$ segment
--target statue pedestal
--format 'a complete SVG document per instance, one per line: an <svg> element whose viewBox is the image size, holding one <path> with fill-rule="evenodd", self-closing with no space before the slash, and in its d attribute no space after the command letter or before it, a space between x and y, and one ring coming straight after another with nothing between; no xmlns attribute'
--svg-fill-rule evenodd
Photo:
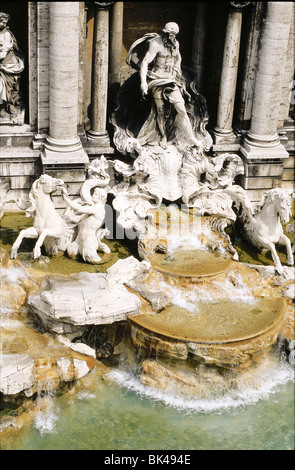
<svg viewBox="0 0 295 470"><path fill-rule="evenodd" d="M240 148L240 138L235 133L232 129L227 131L223 129L214 128L214 132L213 139L213 144L212 148L214 152L219 152L238 151Z"/></svg>
<svg viewBox="0 0 295 470"><path fill-rule="evenodd" d="M240 179L242 186L246 189L249 196L252 201L258 201L266 190L276 187L281 187L284 167L284 162L289 156L289 155L285 148L279 141L266 143L258 140L252 142L249 135L249 138L246 137L243 144L240 149L242 157L244 161L245 173Z"/></svg>
<svg viewBox="0 0 295 470"><path fill-rule="evenodd" d="M66 145L60 145L53 151L53 147L49 148L46 142L45 147L40 156L41 158L43 172L53 177L62 178L67 185L68 189L68 194L71 196L75 196L79 195L81 185L85 180L86 166L89 162L88 155L82 147L81 143L71 147ZM56 205L59 209L67 207L61 196L54 196Z"/></svg>

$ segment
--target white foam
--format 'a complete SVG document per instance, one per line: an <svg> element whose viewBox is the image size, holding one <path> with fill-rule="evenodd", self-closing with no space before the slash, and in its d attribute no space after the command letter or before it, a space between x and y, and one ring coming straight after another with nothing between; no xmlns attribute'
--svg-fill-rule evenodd
<svg viewBox="0 0 295 470"><path fill-rule="evenodd" d="M196 300L196 296L193 291L191 292L174 287L171 287L171 291L173 296L172 299L172 303L182 308L187 310L192 313L195 312L193 313L199 312L198 305L197 307Z"/></svg>
<svg viewBox="0 0 295 470"><path fill-rule="evenodd" d="M245 284L240 274L239 273L235 275L234 282L231 278L232 274L226 278L225 282L221 283L216 281L214 283L218 288L219 292L230 293L230 300L237 301L253 305L257 302L257 298L254 297L252 293L250 288Z"/></svg>
<svg viewBox="0 0 295 470"><path fill-rule="evenodd" d="M96 394L92 393L88 391L83 391L78 393L77 392L76 398L80 400L90 400L96 398Z"/></svg>
<svg viewBox="0 0 295 470"><path fill-rule="evenodd" d="M108 377L122 387L134 392L141 397L145 397L151 400L163 402L167 406L179 409L185 412L200 412L204 413L217 412L222 412L231 409L235 409L243 406L256 404L259 400L267 400L270 396L278 391L280 386L285 384L290 381L294 382L294 370L288 363L282 362L272 369L265 368L264 372L260 373L258 381L253 381L252 385L245 386L244 390L235 390L237 389L228 390L226 394L215 395L204 398L191 398L180 394L167 392L143 385L137 377L129 372L118 370L114 370L109 373Z"/></svg>
<svg viewBox="0 0 295 470"><path fill-rule="evenodd" d="M177 236L167 237L167 254L171 255L172 254L178 249L180 248L188 250L207 250L206 246L195 236L185 237Z"/></svg>
<svg viewBox="0 0 295 470"><path fill-rule="evenodd" d="M19 267L12 267L10 268L2 268L1 271L1 277L4 281L12 283L12 284L17 283L22 279L27 279L27 276L23 268Z"/></svg>
<svg viewBox="0 0 295 470"><path fill-rule="evenodd" d="M53 388L53 384L51 379L47 379L37 384L37 397L36 402L39 409L34 418L34 425L37 430L42 434L46 433L51 434L56 432L56 423L59 418L59 412L54 403L55 392Z"/></svg>
<svg viewBox="0 0 295 470"><path fill-rule="evenodd" d="M35 417L34 422L35 428L38 429L41 434L45 434L46 433L51 434L56 432L56 423L58 419L57 413L51 410L47 410L42 412L38 411Z"/></svg>

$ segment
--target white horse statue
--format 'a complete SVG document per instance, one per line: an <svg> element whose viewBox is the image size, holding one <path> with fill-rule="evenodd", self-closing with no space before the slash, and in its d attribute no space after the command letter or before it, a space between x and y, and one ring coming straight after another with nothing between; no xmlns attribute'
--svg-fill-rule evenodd
<svg viewBox="0 0 295 470"><path fill-rule="evenodd" d="M286 246L287 256L287 265L293 265L294 263L290 239L283 233L282 223L287 224L292 214L291 209L292 201L291 192L280 188L275 188L265 192L260 202L254 205L250 201L244 189L234 184L223 191L230 195L233 200L236 204L240 205L242 210L238 217L242 221L245 238L256 247L260 249L270 251L273 259L276 271L280 274L284 271L275 248L276 243Z"/></svg>
<svg viewBox="0 0 295 470"><path fill-rule="evenodd" d="M11 258L15 259L21 243L24 238L37 239L36 243L33 250L33 255L34 259L40 258L41 254L41 247L43 243L47 254L52 255L57 254L59 250L64 251L72 235L67 230L65 221L55 208L54 204L51 197L51 193L64 186L64 181L61 179L57 179L45 174L34 182L30 191L29 197L30 204L26 211L26 217L34 217L33 227L22 230L19 234L12 247L11 254Z"/></svg>

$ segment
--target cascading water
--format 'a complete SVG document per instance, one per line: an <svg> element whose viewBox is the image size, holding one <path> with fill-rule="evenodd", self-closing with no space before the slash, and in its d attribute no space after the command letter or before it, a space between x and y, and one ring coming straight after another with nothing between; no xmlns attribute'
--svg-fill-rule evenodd
<svg viewBox="0 0 295 470"><path fill-rule="evenodd" d="M171 210L164 209L164 216L160 214L157 219L158 233L152 228L146 237L147 258L151 261L153 272L146 281L148 291L154 293L165 292L171 302L165 308L153 314L145 314L130 318L119 368L108 375L112 380L137 393L176 407L204 412L225 410L256 402L275 392L278 385L293 380L293 369L281 354L281 348L273 329L280 323L286 308L284 299L272 298L272 294L249 269L231 263L231 258L224 245L222 238L201 218L195 219L195 223L178 226L183 217L175 208ZM191 260L202 256L204 260L199 272L191 270ZM212 245L219 259L229 261L220 270L220 265L212 263ZM177 264L177 258L182 259L184 252L188 260L188 266ZM168 213L170 223L165 226L165 218ZM210 271L205 269L207 261L210 265ZM154 241L149 237L152 232Z"/></svg>
<svg viewBox="0 0 295 470"><path fill-rule="evenodd" d="M34 425L37 430L42 434L54 433L56 424L59 418L59 413L54 398L55 396L54 385L53 381L49 379L46 379L38 382L36 403L38 408L34 418Z"/></svg>
<svg viewBox="0 0 295 470"><path fill-rule="evenodd" d="M94 449L127 449L134 448L185 449L204 448L208 449L277 448L292 448L291 440L294 372L292 366L276 347L257 356L257 362L237 377L234 365L229 363L225 369L221 365L209 364L212 359L205 354L197 360L193 358L193 343L189 354L182 343L169 350L171 345L164 341L160 344L156 333L147 338L146 344L138 334L136 324L131 317L126 326L125 336L115 358L105 361L106 367L102 375L93 378L95 386L59 397L54 394L51 383L42 383L37 391L37 410L31 427L18 432L17 448ZM230 297L238 309L244 305L247 310L254 310L253 317L257 317L257 294L268 297L268 286L258 284L258 274L246 269L238 269L230 263L215 276L191 277L173 275L154 268L147 282L150 293L166 292L170 303L179 311L185 311L189 320L200 318L201 304L215 308L219 301ZM167 252L159 255L172 258L184 248L193 253L199 250L205 255L213 255L199 238L197 242L186 235L167 243ZM25 269L4 272L16 285L19 279L24 279ZM223 256L223 247L211 233L205 233L211 244L217 244L218 255ZM151 319L161 318L161 312L149 311ZM273 426L274 418L275 413L276 433L263 432ZM2 448L11 448L12 444L3 439ZM163 375L153 378L154 366ZM235 435L230 432L234 427Z"/></svg>

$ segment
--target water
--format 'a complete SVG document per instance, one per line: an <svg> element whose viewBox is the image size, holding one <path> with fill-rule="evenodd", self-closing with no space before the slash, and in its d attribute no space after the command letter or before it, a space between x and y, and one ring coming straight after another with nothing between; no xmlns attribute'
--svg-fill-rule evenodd
<svg viewBox="0 0 295 470"><path fill-rule="evenodd" d="M246 389L240 392L230 391L224 396L199 400L192 400L170 395L141 385L136 377L118 369L114 369L105 380L99 379L92 390L83 390L70 397L65 395L58 398L51 397L53 405L47 411L39 412L32 425L21 430L14 439L0 441L3 450L168 450L294 450L294 391L293 368L284 361L274 370L265 373L263 385L255 389Z"/></svg>
<svg viewBox="0 0 295 470"><path fill-rule="evenodd" d="M174 450L294 450L294 368L284 360L277 362L275 367L265 369L261 374L258 381L240 390L230 390L226 393L199 399L170 394L144 386L140 382L137 376L123 369L111 368L104 378L89 374L91 385L60 396L50 392L37 398L37 410L30 421L18 430L8 430L0 435L1 450ZM6 223L10 218L5 216L2 232L2 246L9 248L11 241L23 221L23 215L18 222L13 215L13 220L17 228L6 229ZM253 299L242 283L236 282L236 293L239 298L251 304ZM186 306L193 307L194 297L182 296L175 289L173 301L186 302ZM10 281L15 283L22 273L18 271L3 274L15 277ZM55 272L59 272L54 264L60 259L50 261ZM30 240L23 250L31 252ZM224 284L224 290L232 289L232 285ZM125 257L129 254L126 249L120 256Z"/></svg>
<svg viewBox="0 0 295 470"><path fill-rule="evenodd" d="M40 260L34 260L32 252L36 242L34 239L24 239L19 249L17 259L21 261L24 266L32 268L39 271L62 274L66 275L79 272L104 272L119 259L123 259L135 254L135 250L134 243L130 242L125 243L121 243L113 239L108 240L104 240L111 250L111 256L101 253L103 263L96 265L86 263L79 257L76 259L69 258L66 254L61 254L55 257L49 257L45 255L44 248L42 245L42 254ZM0 247L5 248L10 254L11 247L21 230L32 226L33 219L25 217L24 213L5 213L0 222Z"/></svg>

